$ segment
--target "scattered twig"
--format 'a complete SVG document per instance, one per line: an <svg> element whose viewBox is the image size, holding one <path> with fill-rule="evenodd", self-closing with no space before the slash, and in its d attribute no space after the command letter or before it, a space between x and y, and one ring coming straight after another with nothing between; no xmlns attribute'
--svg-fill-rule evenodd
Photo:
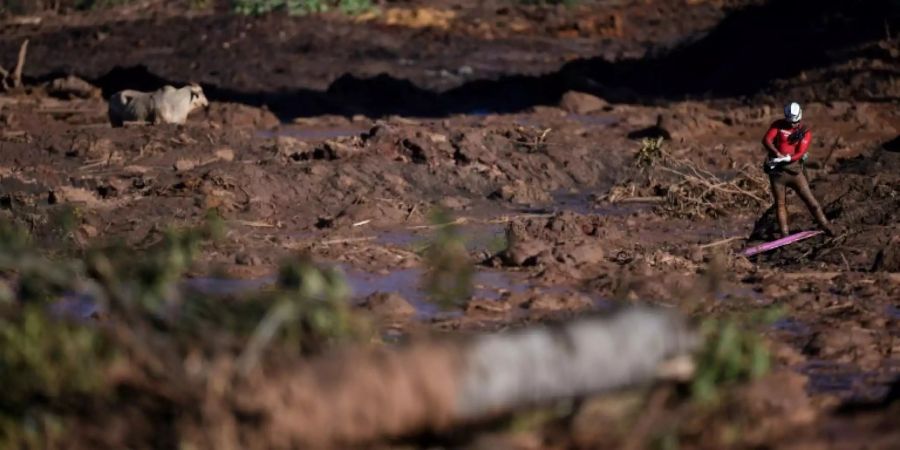
<svg viewBox="0 0 900 450"><path fill-rule="evenodd" d="M270 224L265 222L257 221L251 221L235 219L230 221L230 222L235 224L253 227L262 228L276 228L276 225Z"/></svg>
<svg viewBox="0 0 900 450"><path fill-rule="evenodd" d="M26 25L38 25L42 22L42 18L39 16L19 16L10 18L5 21L7 25L19 25L17 26Z"/></svg>
<svg viewBox="0 0 900 450"><path fill-rule="evenodd" d="M758 196L748 191L742 189L723 187L731 184L723 181L714 184L708 180L713 179L719 181L716 177L710 174L706 180L700 176L687 174L671 168L661 166L660 169L682 177L689 181L692 181L705 186L711 190L719 190L723 192L738 195L742 195L747 196L761 203L765 203L765 200Z"/></svg>
<svg viewBox="0 0 900 450"><path fill-rule="evenodd" d="M88 170L106 165L107 165L107 160L101 159L100 159L85 164L79 167L79 170Z"/></svg>
<svg viewBox="0 0 900 450"><path fill-rule="evenodd" d="M742 236L735 236L716 241L698 246L698 248L703 249L714 247L721 245L727 244L739 240L745 240L746 238Z"/></svg>
<svg viewBox="0 0 900 450"><path fill-rule="evenodd" d="M465 223L469 221L469 219L464 217L460 217L453 221L444 223L429 225L423 225L407 227L407 229L433 229L440 228L452 225L456 225Z"/></svg>
<svg viewBox="0 0 900 450"><path fill-rule="evenodd" d="M839 253L844 264L848 272L852 271L850 265L843 252L841 252Z"/></svg>
<svg viewBox="0 0 900 450"><path fill-rule="evenodd" d="M480 221L480 223L491 224L501 224L511 222L515 220L523 219L536 218L550 218L555 216L556 214L552 213L548 213L536 214L533 213L531 214L507 215L492 219Z"/></svg>
<svg viewBox="0 0 900 450"><path fill-rule="evenodd" d="M10 130L6 131L3 131L0 135L4 139L20 137L24 136L28 133L27 132L23 130Z"/></svg>
<svg viewBox="0 0 900 450"><path fill-rule="evenodd" d="M803 272L799 272L785 273L779 274L780 278L792 280L806 279L825 280L830 280L836 278L842 274L842 272L811 272L805 271Z"/></svg>
<svg viewBox="0 0 900 450"><path fill-rule="evenodd" d="M827 315L845 311L849 309L853 309L856 305L855 303L851 302L841 303L824 308L818 311L817 315Z"/></svg>
<svg viewBox="0 0 900 450"><path fill-rule="evenodd" d="M352 227L359 227L367 224L371 222L373 220L371 219L366 219L352 224Z"/></svg>
<svg viewBox="0 0 900 450"><path fill-rule="evenodd" d="M736 207L757 207L768 203L766 193L768 184L759 171L752 171L749 165L737 169L734 176L724 179L710 171L697 166L692 160L675 157L670 153L662 150L654 151L645 145L635 158L637 166L641 168L638 181L628 180L614 186L604 198L607 202L640 202L646 200L657 203L660 211L678 217L688 218L725 215ZM657 194L661 189L665 195Z"/></svg>
<svg viewBox="0 0 900 450"><path fill-rule="evenodd" d="M20 47L19 51L16 65L14 69L12 77L13 87L15 88L19 88L22 86L21 82L22 70L23 70L26 57L29 40L25 39Z"/></svg>
<svg viewBox="0 0 900 450"><path fill-rule="evenodd" d="M543 131L538 138L538 142L540 143L543 143L545 139L548 134L552 129L553 128L548 128L544 130Z"/></svg>
<svg viewBox="0 0 900 450"><path fill-rule="evenodd" d="M348 243L364 242L374 240L378 237L374 236L366 236L364 237L348 238L334 239L320 242L317 244L325 246Z"/></svg>
<svg viewBox="0 0 900 450"><path fill-rule="evenodd" d="M610 199L610 203L618 204L639 203L661 203L665 201L665 197L659 196L639 196L635 197L620 198Z"/></svg>

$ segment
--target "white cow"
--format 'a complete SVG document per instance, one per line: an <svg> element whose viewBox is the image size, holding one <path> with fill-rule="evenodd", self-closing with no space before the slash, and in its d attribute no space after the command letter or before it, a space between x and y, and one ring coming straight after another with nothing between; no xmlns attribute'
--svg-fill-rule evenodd
<svg viewBox="0 0 900 450"><path fill-rule="evenodd" d="M208 106L208 102L200 86L196 84L192 84L177 89L169 84L160 89L152 92L144 92L132 90L123 90L112 95L108 101L108 116L112 127L121 127L126 122L148 122L154 124L166 123L175 124L184 124L189 114L196 109Z"/></svg>

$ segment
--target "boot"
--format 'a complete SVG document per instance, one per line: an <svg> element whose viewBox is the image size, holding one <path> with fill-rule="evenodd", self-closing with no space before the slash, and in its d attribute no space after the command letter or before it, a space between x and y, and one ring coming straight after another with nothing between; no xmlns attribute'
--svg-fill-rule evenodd
<svg viewBox="0 0 900 450"><path fill-rule="evenodd" d="M790 232L788 227L787 216L786 204L780 204L776 206L776 214L778 222L780 233L780 237L783 238L789 236Z"/></svg>

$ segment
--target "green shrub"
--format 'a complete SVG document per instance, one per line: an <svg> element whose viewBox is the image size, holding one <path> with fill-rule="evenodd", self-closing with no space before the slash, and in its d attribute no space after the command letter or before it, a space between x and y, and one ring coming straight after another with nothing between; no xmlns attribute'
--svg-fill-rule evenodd
<svg viewBox="0 0 900 450"><path fill-rule="evenodd" d="M748 381L768 373L770 366L770 354L762 336L758 333L752 330L753 327L774 322L783 312L779 309L772 309L755 313L741 319L709 319L704 321L701 327L701 331L705 339L705 343L697 358L696 373L691 385L691 393L693 398L701 403L709 403L717 400L722 387Z"/></svg>
<svg viewBox="0 0 900 450"><path fill-rule="evenodd" d="M466 249L465 240L449 213L443 210L437 210L432 215L431 220L436 228L436 234L425 250L425 257L427 268L425 279L425 288L432 299L442 307L447 308L461 305L471 297L474 266Z"/></svg>
<svg viewBox="0 0 900 450"><path fill-rule="evenodd" d="M368 330L349 308L347 287L339 271L319 268L303 257L284 263L275 287L230 300L188 293L178 288L198 251L221 234L221 221L212 214L204 224L194 228L167 231L162 242L142 252L116 245L87 251L84 255L50 259L34 247L34 240L24 231L0 220L0 387L0 448L37 449L64 448L60 441L70 423L108 414L130 404L136 395L155 398L161 415L200 417L200 410L206 379L190 372L189 359L233 360L242 374L262 364L295 360L344 340L367 337ZM53 314L50 305L70 292L91 297L104 310L102 322ZM160 399L146 383L161 387L179 394ZM119 399L121 385L130 379L144 380ZM144 448L142 440L135 447Z"/></svg>

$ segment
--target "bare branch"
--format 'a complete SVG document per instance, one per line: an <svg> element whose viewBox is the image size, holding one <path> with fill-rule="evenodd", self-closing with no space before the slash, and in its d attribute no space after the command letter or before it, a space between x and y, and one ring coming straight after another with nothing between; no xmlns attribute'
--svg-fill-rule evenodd
<svg viewBox="0 0 900 450"><path fill-rule="evenodd" d="M7 82L8 77L9 73L6 69L1 66L0 67L0 90L4 91L8 91L9 90L9 86Z"/></svg>
<svg viewBox="0 0 900 450"><path fill-rule="evenodd" d="M22 44L19 50L17 62L15 68L13 72L12 80L14 88L19 88L22 86L21 81L22 72L24 65L27 53L27 48L29 43L29 39L25 39Z"/></svg>

